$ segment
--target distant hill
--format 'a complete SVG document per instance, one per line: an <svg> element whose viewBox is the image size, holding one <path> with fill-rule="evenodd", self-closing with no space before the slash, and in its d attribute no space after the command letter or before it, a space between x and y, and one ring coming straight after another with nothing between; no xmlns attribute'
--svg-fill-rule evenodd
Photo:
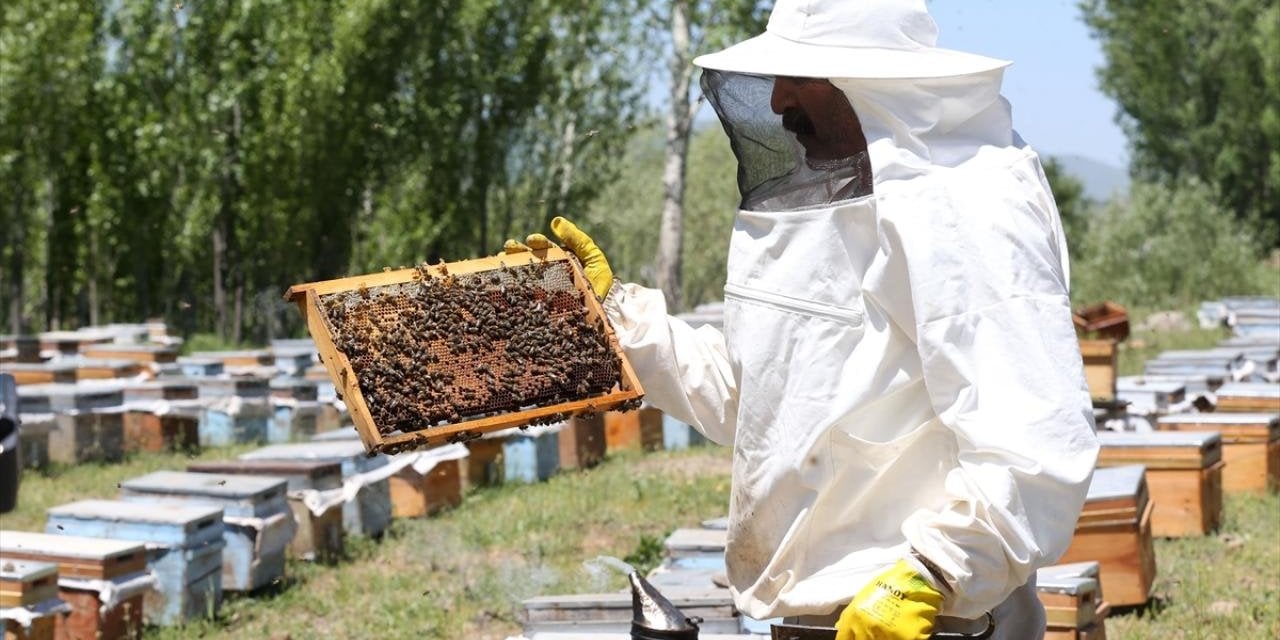
<svg viewBox="0 0 1280 640"><path fill-rule="evenodd" d="M1069 154L1054 156L1067 173L1077 178L1083 183L1086 197L1097 202L1108 200L1112 195L1127 193L1129 186L1129 177L1126 169L1110 165L1084 156Z"/></svg>

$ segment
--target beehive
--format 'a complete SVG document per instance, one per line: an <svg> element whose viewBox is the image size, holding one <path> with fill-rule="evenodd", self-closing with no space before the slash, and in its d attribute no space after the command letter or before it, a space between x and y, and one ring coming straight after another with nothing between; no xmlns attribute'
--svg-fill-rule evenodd
<svg viewBox="0 0 1280 640"><path fill-rule="evenodd" d="M0 373L6 373L12 375L16 384L21 385L59 383L74 383L76 379L76 367L71 364L55 362L41 363L6 363L0 366Z"/></svg>
<svg viewBox="0 0 1280 640"><path fill-rule="evenodd" d="M130 360L139 362L160 363L170 363L175 362L178 356L178 349L174 346L143 344L101 344L88 346L82 349L82 354L89 358Z"/></svg>
<svg viewBox="0 0 1280 640"><path fill-rule="evenodd" d="M1098 436L1102 447L1097 461L1100 468L1134 464L1145 464L1147 483L1154 509L1152 516L1152 534L1158 536L1172 537L1202 535L1218 528L1222 515L1222 440L1217 432L1180 432L1122 433L1100 432Z"/></svg>
<svg viewBox="0 0 1280 640"><path fill-rule="evenodd" d="M285 296L299 305L325 365L369 451L391 451L447 441L463 441L490 431L542 422L555 422L569 415L635 405L642 392L576 262L558 248L293 286Z"/></svg>
<svg viewBox="0 0 1280 640"><path fill-rule="evenodd" d="M51 460L70 464L90 460L118 460L123 454L123 421L120 406L124 400L120 389L93 385L48 384L44 385L25 385L19 388L19 403L22 411L40 414L54 413L54 425L49 434L48 456Z"/></svg>
<svg viewBox="0 0 1280 640"><path fill-rule="evenodd" d="M1156 573L1156 560L1151 531L1152 504L1148 493L1144 467L1138 464L1118 467L1097 469L1093 475L1085 504L1078 519L1072 542L1059 562L1066 563L1097 561L1101 566L1101 583L1107 598L1113 605L1125 606L1146 604Z"/></svg>
<svg viewBox="0 0 1280 640"><path fill-rule="evenodd" d="M51 433L56 427L56 417L50 413L43 414L20 414L19 419L21 424L19 445L21 450L20 459L23 468L38 469L44 469L49 463L49 449Z"/></svg>
<svg viewBox="0 0 1280 640"><path fill-rule="evenodd" d="M634 412L619 412L613 411L605 413L606 448L610 452L632 450L654 451L662 449L662 412L656 408L645 406Z"/></svg>
<svg viewBox="0 0 1280 640"><path fill-rule="evenodd" d="M367 456L360 441L330 441L272 445L241 455L240 460L276 460L337 462L341 464L344 481L360 485L353 499L343 503L343 525L346 533L373 537L380 536L388 527L392 514L388 478L378 476L378 472L389 463L386 455Z"/></svg>
<svg viewBox="0 0 1280 640"><path fill-rule="evenodd" d="M1233 383L1225 384L1216 391L1217 399L1217 410L1223 412L1266 412L1273 413L1280 412L1280 383L1257 382L1259 383Z"/></svg>
<svg viewBox="0 0 1280 640"><path fill-rule="evenodd" d="M1129 402L1128 412L1143 415L1168 413L1170 408L1184 402L1186 395L1186 383L1178 381L1148 379L1142 376L1126 376L1118 378L1116 389L1117 399Z"/></svg>
<svg viewBox="0 0 1280 640"><path fill-rule="evenodd" d="M191 463L186 470L197 473L259 475L284 478L287 483L289 504L298 528L288 548L290 556L301 560L335 561L343 555L342 503L325 504L319 493L342 488L342 466L336 462L259 460L223 460Z"/></svg>
<svg viewBox="0 0 1280 640"><path fill-rule="evenodd" d="M522 483L529 484L547 480L560 469L560 438L564 424L559 424L545 430L512 430L503 441L502 455L503 471L502 483Z"/></svg>
<svg viewBox="0 0 1280 640"><path fill-rule="evenodd" d="M55 535L17 531L0 531L0 554L7 558L58 564L59 597L71 606L70 613L55 618L55 637L62 638L92 640L99 638L136 638L142 635L144 597L156 581L146 572L146 550L143 544L127 540Z"/></svg>
<svg viewBox="0 0 1280 640"><path fill-rule="evenodd" d="M159 471L120 483L122 500L133 502L166 502L193 505L203 504L221 507L224 512L224 536L222 589L232 591L254 591L284 576L285 550L297 528L286 500L286 480L272 477Z"/></svg>
<svg viewBox="0 0 1280 640"><path fill-rule="evenodd" d="M1037 595L1046 612L1046 629L1045 640L1102 640L1105 636L1105 618L1111 606L1104 600L1099 579L1099 565L1096 561L1046 567L1037 571L1036 587Z"/></svg>
<svg viewBox="0 0 1280 640"><path fill-rule="evenodd" d="M144 597L145 618L152 624L173 625L204 616L216 616L222 599L222 550L224 546L223 510L217 506L168 503L138 503L113 500L85 500L48 509L46 530L51 534L125 540L146 544L145 567L157 578L157 586Z"/></svg>
<svg viewBox="0 0 1280 640"><path fill-rule="evenodd" d="M236 443L251 443L266 441L272 417L272 409L268 401L270 388L267 378L247 377L232 378L199 378L194 381L198 384L202 408L199 425L199 437L201 446L224 446Z"/></svg>
<svg viewBox="0 0 1280 640"><path fill-rule="evenodd" d="M3 631L5 640L53 640L55 636L56 620L59 615L69 608L58 596L57 565L52 563L13 560L0 556L0 627ZM22 620L8 614L18 608L25 610L23 617L30 620Z"/></svg>
<svg viewBox="0 0 1280 640"><path fill-rule="evenodd" d="M1105 339L1080 339L1079 346L1083 360L1085 377L1091 397L1096 400L1100 399L1106 400L1115 398L1116 392L1117 346L1115 340Z"/></svg>
<svg viewBox="0 0 1280 640"><path fill-rule="evenodd" d="M465 446L455 443L417 453L396 454L400 456L414 456L415 462L404 467L389 478L389 486L394 518L429 516L445 509L455 507L462 502L462 465L466 463L468 451Z"/></svg>
<svg viewBox="0 0 1280 640"><path fill-rule="evenodd" d="M605 419L603 414L582 414L570 417L559 431L559 468L563 470L592 468L602 461L606 452ZM624 415L637 415L636 411L624 412Z"/></svg>
<svg viewBox="0 0 1280 640"><path fill-rule="evenodd" d="M1158 419L1156 428L1163 431L1217 431L1221 433L1223 444L1223 460L1226 464L1223 473L1223 489L1227 493L1274 491L1280 489L1280 413L1215 413L1191 413L1163 416Z"/></svg>
<svg viewBox="0 0 1280 640"><path fill-rule="evenodd" d="M131 360L117 359L77 358L67 361L75 365L77 380L102 380L131 378L141 375L143 371L143 365L139 362Z"/></svg>

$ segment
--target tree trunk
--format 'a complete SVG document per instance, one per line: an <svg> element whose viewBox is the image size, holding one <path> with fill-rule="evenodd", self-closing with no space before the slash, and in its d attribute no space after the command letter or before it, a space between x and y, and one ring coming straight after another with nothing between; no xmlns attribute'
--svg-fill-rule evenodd
<svg viewBox="0 0 1280 640"><path fill-rule="evenodd" d="M657 286L663 293L670 311L677 311L681 305L681 281L683 230L683 208L688 144L693 113L689 103L689 90L693 72L690 66L690 47L689 6L687 0L675 0L672 5L671 23L672 53L669 63L670 79L670 103L666 120L665 161L663 176L664 193L657 254L655 261Z"/></svg>
<svg viewBox="0 0 1280 640"><path fill-rule="evenodd" d="M21 211L25 198L20 192L13 202L12 235L8 235L9 229L5 230L7 242L11 242L11 267L0 281L9 282L7 296L9 303L9 332L16 335L24 332L26 328L23 315L24 311L24 269L27 225Z"/></svg>
<svg viewBox="0 0 1280 640"><path fill-rule="evenodd" d="M221 221L215 222L211 240L213 264L212 268L213 274L213 301L217 333L219 337L225 339L226 335L226 295L223 275L226 249Z"/></svg>

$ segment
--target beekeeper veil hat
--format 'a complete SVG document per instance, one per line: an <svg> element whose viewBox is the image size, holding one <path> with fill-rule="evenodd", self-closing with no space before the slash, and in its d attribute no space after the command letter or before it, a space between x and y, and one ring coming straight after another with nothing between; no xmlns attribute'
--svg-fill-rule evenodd
<svg viewBox="0 0 1280 640"><path fill-rule="evenodd" d="M930 165L929 140L916 139L921 135L936 136L943 128L963 127L964 121L992 107L1007 114L1007 105L999 96L1000 76L1009 62L936 47L937 29L922 0L778 0L765 33L718 52L697 57L693 62L704 69L701 87L720 118L739 162L738 181L744 210L787 210L823 205L869 194L886 161ZM836 108L812 109L787 107L780 90L806 79L829 79L839 90L820 99L848 102ZM842 109L851 115L856 109L860 127L830 126ZM868 148L872 151L833 157L832 149ZM872 94L876 113L863 113ZM927 157L904 157L900 145L913 152L905 155ZM1008 127L994 137L1008 138ZM884 175L902 175L895 167Z"/></svg>

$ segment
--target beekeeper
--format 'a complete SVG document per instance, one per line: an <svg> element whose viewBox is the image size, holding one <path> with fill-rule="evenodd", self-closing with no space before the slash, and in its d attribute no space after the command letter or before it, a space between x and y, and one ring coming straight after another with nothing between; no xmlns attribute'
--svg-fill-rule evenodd
<svg viewBox="0 0 1280 640"><path fill-rule="evenodd" d="M836 625L842 639L923 639L936 630L976 632L993 612L997 639L1041 638L1045 616L1034 592L1035 569L1056 561L1070 541L1097 454L1091 410L1069 308L1067 259L1062 226L1037 156L1012 130L1010 105L999 95L1005 61L936 48L936 25L921 0L778 0L764 34L698 60L703 90L719 116L737 158L742 203L730 238L723 332L671 318L660 291L616 282L600 249L573 224L558 218L551 228L580 259L652 404L734 450L726 567L737 606L752 618L790 617L797 623Z"/></svg>

